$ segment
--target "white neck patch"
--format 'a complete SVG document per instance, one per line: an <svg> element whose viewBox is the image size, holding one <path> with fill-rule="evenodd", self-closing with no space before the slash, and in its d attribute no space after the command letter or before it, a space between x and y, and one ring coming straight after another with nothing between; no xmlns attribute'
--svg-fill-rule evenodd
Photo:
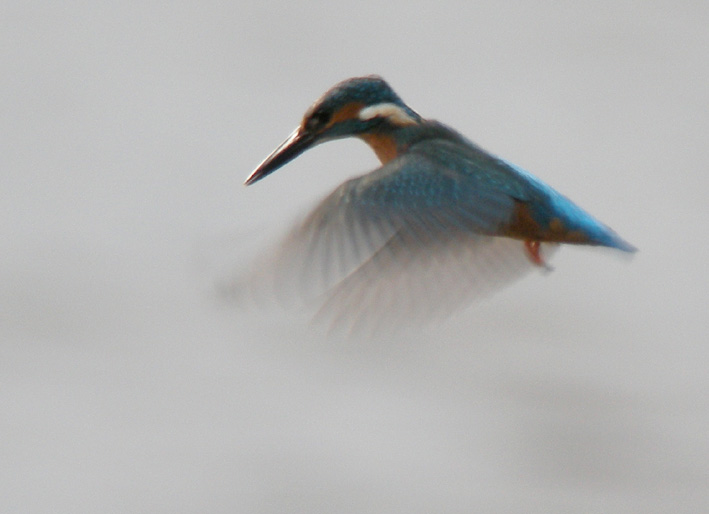
<svg viewBox="0 0 709 514"><path fill-rule="evenodd" d="M404 109L397 105L392 103L380 103L362 109L358 115L359 119L364 120L369 120L378 117L386 118L395 125L407 125L416 124L419 122L410 116Z"/></svg>

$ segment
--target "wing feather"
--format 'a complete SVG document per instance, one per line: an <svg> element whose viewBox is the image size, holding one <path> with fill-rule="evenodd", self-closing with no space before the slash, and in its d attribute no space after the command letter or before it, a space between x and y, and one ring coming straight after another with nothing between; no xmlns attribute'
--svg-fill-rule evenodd
<svg viewBox="0 0 709 514"><path fill-rule="evenodd" d="M285 239L279 248L259 264L261 278L266 277L281 297L319 302L322 306L317 317L335 325L361 329L401 325L412 319L420 321L442 316L459 306L491 292L532 268L520 241L494 236L512 215L514 197L509 190L493 187L475 170L475 162L465 158L453 159L440 147L427 141L371 173L345 182L324 199Z"/></svg>

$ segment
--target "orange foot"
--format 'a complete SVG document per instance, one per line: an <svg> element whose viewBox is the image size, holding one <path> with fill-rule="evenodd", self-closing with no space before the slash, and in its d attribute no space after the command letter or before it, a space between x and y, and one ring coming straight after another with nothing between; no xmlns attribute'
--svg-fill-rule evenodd
<svg viewBox="0 0 709 514"><path fill-rule="evenodd" d="M541 245L539 241L525 240L524 243L525 248L528 257L533 264L537 266L542 267L548 270L551 269L544 261L540 253L540 247Z"/></svg>

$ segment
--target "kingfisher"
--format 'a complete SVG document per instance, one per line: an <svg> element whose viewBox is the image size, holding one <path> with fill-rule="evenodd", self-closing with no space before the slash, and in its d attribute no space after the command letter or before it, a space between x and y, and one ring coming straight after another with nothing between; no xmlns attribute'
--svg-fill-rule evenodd
<svg viewBox="0 0 709 514"><path fill-rule="evenodd" d="M407 105L380 76L374 75L347 79L328 90L307 110L296 130L247 177L245 185L252 185L318 144L353 136L369 144L382 165L365 175L349 179L324 198L312 212L294 227L279 248L266 259L272 266L267 273L278 283L293 283L306 297L318 298L334 320L391 317L392 311L405 320L429 318L434 311L445 314L455 306L496 289L530 269L550 270L546 257L560 244L602 246L633 253L635 248L560 193L521 168L486 151L451 128L439 122L424 118Z"/></svg>

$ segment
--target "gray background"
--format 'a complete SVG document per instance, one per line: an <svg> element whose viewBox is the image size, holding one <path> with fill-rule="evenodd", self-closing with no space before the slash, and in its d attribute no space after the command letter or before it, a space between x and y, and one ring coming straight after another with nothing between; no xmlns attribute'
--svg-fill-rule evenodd
<svg viewBox="0 0 709 514"><path fill-rule="evenodd" d="M709 111L709 3L610 0L597 2L330 2L4 2L0 19L0 512L407 512L697 512L709 510L709 420L707 318L707 178ZM240 186L249 171L292 130L309 104L336 81L367 73L381 73L420 114L447 122L492 151L532 171L617 230L641 250L631 261L601 250L565 248L554 258L555 273L532 276L415 337L355 343L314 338L302 318L220 302L212 286L227 269L237 270L336 183L377 165L374 155L359 141L342 141L319 147L251 189Z"/></svg>

